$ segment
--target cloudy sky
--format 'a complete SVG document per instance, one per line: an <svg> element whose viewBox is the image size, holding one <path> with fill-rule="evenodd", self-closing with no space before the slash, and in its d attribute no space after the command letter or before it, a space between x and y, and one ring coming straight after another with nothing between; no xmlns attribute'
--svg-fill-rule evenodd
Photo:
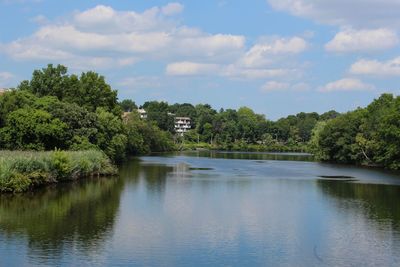
<svg viewBox="0 0 400 267"><path fill-rule="evenodd" d="M174 2L158 0L80 1L20 0L0 0L0 87L14 87L22 80L29 78L33 69L41 68L50 63L67 65L72 74L92 69L104 75L113 88L118 90L120 99L130 98L140 104L148 100L162 100L170 102L210 103L214 108L237 108L241 106L248 106L272 119L303 111L323 112L332 109L346 111L367 104L383 92L400 93L400 0L394 0L229 0L187 1Z"/></svg>

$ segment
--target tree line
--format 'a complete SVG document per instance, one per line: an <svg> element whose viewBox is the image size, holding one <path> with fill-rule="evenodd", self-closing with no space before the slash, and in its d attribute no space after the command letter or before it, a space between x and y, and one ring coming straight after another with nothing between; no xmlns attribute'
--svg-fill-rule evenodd
<svg viewBox="0 0 400 267"><path fill-rule="evenodd" d="M255 113L250 107L242 107L237 110L233 109L221 109L217 111L207 104L203 104L193 105L189 103L185 103L181 104L177 103L170 105L167 102L149 101L139 107L145 109L147 113L147 120L154 121L159 128L174 134L174 117L190 117L192 129L186 133L182 139L176 141L181 142L191 147L205 146L209 148L231 150L263 150L296 151L305 150L307 145L310 140L313 129L318 122L328 120L336 117L340 114L335 111L330 111L321 115L315 112L309 113L302 112L296 115L292 115L275 121L268 120L264 115ZM125 100L121 102L121 107L125 112L135 111L138 107L132 100Z"/></svg>
<svg viewBox="0 0 400 267"><path fill-rule="evenodd" d="M348 113L340 114L334 110L321 114L315 112L307 113L303 112L273 121L247 107L215 110L208 104L193 105L189 103L171 104L161 101L149 101L138 107L133 100L128 99L118 102L117 91L112 89L103 76L91 71L79 75L69 74L65 66L49 64L46 68L34 71L31 79L20 83L16 88L0 95L0 149L15 150L52 150L56 148L66 150L77 150L100 149L115 161L122 160L128 155L204 147L213 149L232 150L281 151L311 151L319 160L343 163L373 165L394 169L400 169L400 98L385 93L365 108L359 108ZM175 134L174 121L175 116L182 117L191 117L192 129L182 137ZM137 108L144 108L147 113L147 119L140 119Z"/></svg>

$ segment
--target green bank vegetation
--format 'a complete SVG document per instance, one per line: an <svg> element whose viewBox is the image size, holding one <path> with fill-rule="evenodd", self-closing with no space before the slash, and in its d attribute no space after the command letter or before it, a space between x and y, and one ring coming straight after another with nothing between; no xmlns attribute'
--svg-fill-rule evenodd
<svg viewBox="0 0 400 267"><path fill-rule="evenodd" d="M383 94L369 105L365 108L359 108L353 111L341 115L334 119L318 123L314 129L309 146L311 150L319 160L342 163L357 164L371 166L377 166L396 170L400 170L400 96L395 97L390 94Z"/></svg>
<svg viewBox="0 0 400 267"><path fill-rule="evenodd" d="M106 155L102 152L98 150L92 150L90 151L57 151L39 152L17 151L0 151L0 192L21 192L26 191L31 188L52 183L70 180L75 180L82 177L111 175L116 173L116 169Z"/></svg>

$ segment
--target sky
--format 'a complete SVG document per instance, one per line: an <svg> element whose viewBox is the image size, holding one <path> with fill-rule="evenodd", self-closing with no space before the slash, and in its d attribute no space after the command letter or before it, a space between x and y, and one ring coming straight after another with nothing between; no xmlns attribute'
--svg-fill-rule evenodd
<svg viewBox="0 0 400 267"><path fill-rule="evenodd" d="M342 112L365 106L382 93L400 94L400 0L394 0L221 0L183 0L178 2L157 0L80 1L22 0L0 0L0 88L16 87L21 80L30 79L33 70L45 67L49 64L62 64L68 67L70 74L92 70L104 75L112 88L118 90L119 99L132 99L139 105L151 100L166 101L170 103L209 103L216 109L247 106L273 120L300 112L325 112L333 109Z"/></svg>

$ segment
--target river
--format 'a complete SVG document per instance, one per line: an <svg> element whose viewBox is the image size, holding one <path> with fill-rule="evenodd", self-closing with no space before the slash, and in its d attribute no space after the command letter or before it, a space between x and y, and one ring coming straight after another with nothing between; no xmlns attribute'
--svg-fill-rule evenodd
<svg viewBox="0 0 400 267"><path fill-rule="evenodd" d="M121 166L119 175L115 177L89 179L47 187L30 193L0 196L0 266L400 266L400 175L381 170L312 162L312 157L306 154L231 153L213 152L187 152L133 158Z"/></svg>

